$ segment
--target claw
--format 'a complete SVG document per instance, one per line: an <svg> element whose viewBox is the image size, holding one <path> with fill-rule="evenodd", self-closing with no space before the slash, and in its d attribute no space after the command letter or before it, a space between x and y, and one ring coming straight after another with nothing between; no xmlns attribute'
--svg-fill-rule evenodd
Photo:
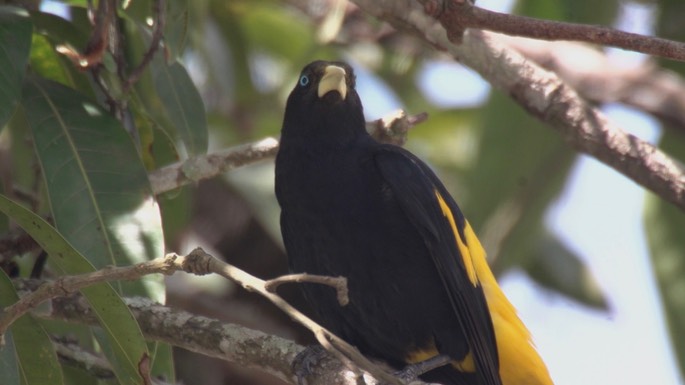
<svg viewBox="0 0 685 385"><path fill-rule="evenodd" d="M293 361L292 366L293 371L297 378L298 385L307 385L306 377L310 376L314 371L314 369L327 354L326 350L321 345L310 345L298 354Z"/></svg>
<svg viewBox="0 0 685 385"><path fill-rule="evenodd" d="M403 369L394 373L394 375L402 380L406 383L410 383L418 379L419 376L427 372L450 363L451 359L448 355L437 355L431 358L412 364L408 365Z"/></svg>

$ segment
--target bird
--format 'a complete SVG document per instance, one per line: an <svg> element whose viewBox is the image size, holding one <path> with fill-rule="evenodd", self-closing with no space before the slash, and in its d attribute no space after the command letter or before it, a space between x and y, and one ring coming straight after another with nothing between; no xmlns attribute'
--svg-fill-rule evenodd
<svg viewBox="0 0 685 385"><path fill-rule="evenodd" d="M332 287L313 283L300 283L304 296L322 325L369 357L383 361L397 370L440 356L449 357L449 363L420 375L421 380L447 385L552 385L552 380L523 323L499 286L487 263L484 249L456 202L428 165L403 147L378 142L367 133L362 103L356 89L354 69L346 62L317 60L304 67L286 102L279 147L275 162L275 194L281 209L280 222L290 272L346 277L349 303L341 306Z"/></svg>

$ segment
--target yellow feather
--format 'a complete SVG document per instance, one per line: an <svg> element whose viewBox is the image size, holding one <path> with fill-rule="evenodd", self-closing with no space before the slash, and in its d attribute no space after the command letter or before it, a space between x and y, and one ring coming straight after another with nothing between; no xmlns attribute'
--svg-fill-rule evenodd
<svg viewBox="0 0 685 385"><path fill-rule="evenodd" d="M466 222L464 231L465 241L470 251L471 259L474 264L477 276L483 288L493 323L500 362L500 375L504 385L553 385L552 381L545 365L535 348L529 332L518 316L514 307L508 300L497 283L487 263L484 250L468 222Z"/></svg>
<svg viewBox="0 0 685 385"><path fill-rule="evenodd" d="M515 308L508 300L499 286L487 263L485 252L469 223L465 220L464 239L460 236L452 211L436 189L435 193L443 214L450 224L470 282L475 286L480 284L483 289L493 324L500 363L500 376L504 385L553 385L546 367L534 346L529 332L518 316ZM433 357L437 352L434 345L418 350L409 356L409 362L418 362ZM461 362L452 364L462 371L471 371L475 369L471 353Z"/></svg>
<svg viewBox="0 0 685 385"><path fill-rule="evenodd" d="M478 282L478 278L469 247L464 242L459 235L455 221L451 210L438 191L436 189L435 193L444 216L446 217L452 229L458 249L459 249L468 277L473 286L477 286Z"/></svg>

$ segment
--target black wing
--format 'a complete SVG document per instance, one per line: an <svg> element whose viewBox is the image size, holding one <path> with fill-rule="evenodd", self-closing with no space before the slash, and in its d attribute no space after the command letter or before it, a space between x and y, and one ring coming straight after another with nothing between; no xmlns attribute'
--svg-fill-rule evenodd
<svg viewBox="0 0 685 385"><path fill-rule="evenodd" d="M465 220L457 205L434 173L418 158L401 148L384 144L375 155L375 163L406 214L421 234L429 250L444 286L448 293L454 313L459 321L459 326L468 342L475 362L476 375L484 385L501 385L498 356L494 330L484 293L475 271L464 232ZM449 341L439 341L440 344L449 345Z"/></svg>

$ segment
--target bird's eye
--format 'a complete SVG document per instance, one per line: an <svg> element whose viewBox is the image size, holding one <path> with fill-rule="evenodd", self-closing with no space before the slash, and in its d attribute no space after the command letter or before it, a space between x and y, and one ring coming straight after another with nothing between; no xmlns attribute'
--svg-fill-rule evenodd
<svg viewBox="0 0 685 385"><path fill-rule="evenodd" d="M299 85L301 86L305 86L309 84L310 80L308 76L306 75L302 75L299 80Z"/></svg>

